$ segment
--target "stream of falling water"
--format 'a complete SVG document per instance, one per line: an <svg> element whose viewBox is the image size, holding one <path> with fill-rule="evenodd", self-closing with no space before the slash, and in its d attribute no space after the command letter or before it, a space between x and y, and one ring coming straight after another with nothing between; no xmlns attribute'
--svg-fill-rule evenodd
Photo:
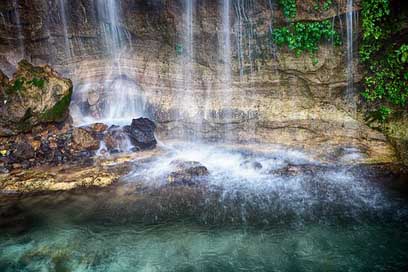
<svg viewBox="0 0 408 272"><path fill-rule="evenodd" d="M231 29L230 6L231 0L223 0L221 12L222 18L222 32L220 48L222 50L219 50L222 57L223 63L223 71L219 74L223 76L221 80L222 96L221 100L223 108L226 109L223 114L223 118L227 123L224 128L224 137L229 140L232 136L231 126L227 122L231 122L233 117L231 108L233 107L232 102L232 95L233 97L232 88L232 68L231 56L232 52L231 45Z"/></svg>
<svg viewBox="0 0 408 272"><path fill-rule="evenodd" d="M95 3L103 40L105 47L105 77L100 83L92 83L86 82L77 88L76 93L80 94L86 98L94 111L92 116L82 114L78 109L72 111L75 114L78 125L95 122L104 122L109 124L124 125L129 125L132 119L140 117L144 115L144 100L137 84L127 72L124 68L123 62L132 47L132 38L130 32L120 25L120 20L123 16L121 8L120 1L112 0L97 0ZM94 101L104 100L103 106L101 106Z"/></svg>
<svg viewBox="0 0 408 272"><path fill-rule="evenodd" d="M353 108L355 108L354 91L355 70L356 60L354 56L355 44L355 36L357 33L356 28L357 30L358 18L357 19L358 13L354 11L353 0L347 0L347 11L346 15L347 33L347 90L346 95L347 99Z"/></svg>
<svg viewBox="0 0 408 272"><path fill-rule="evenodd" d="M19 4L18 0L13 0L13 7L15 11L15 16L17 28L17 35L18 53L20 58L24 58L25 54L24 36L23 34L21 20L19 8Z"/></svg>
<svg viewBox="0 0 408 272"><path fill-rule="evenodd" d="M194 44L194 19L196 8L196 0L184 0L184 14L183 18L184 24L182 36L183 50L182 60L183 70L183 92L180 96L181 106L183 113L187 119L191 120L193 127L189 129L192 131L184 131L183 133L190 141L197 141L201 140L201 130L203 123L203 117L200 112L200 108L195 97L195 91L193 75L194 75L194 59L195 55Z"/></svg>
<svg viewBox="0 0 408 272"><path fill-rule="evenodd" d="M65 54L68 59L71 59L73 55L72 47L70 43L68 32L68 25L66 7L66 0L59 0L59 4L61 20L63 29L64 40L65 50Z"/></svg>

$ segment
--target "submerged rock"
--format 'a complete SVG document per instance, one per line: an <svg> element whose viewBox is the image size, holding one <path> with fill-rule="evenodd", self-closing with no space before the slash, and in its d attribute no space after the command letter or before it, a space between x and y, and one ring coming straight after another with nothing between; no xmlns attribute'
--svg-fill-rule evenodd
<svg viewBox="0 0 408 272"><path fill-rule="evenodd" d="M250 169L258 170L263 168L263 166L260 162L251 160L246 160L240 164L240 166L245 168Z"/></svg>
<svg viewBox="0 0 408 272"><path fill-rule="evenodd" d="M176 169L168 175L167 180L168 184L173 185L192 185L196 184L199 180L198 178L210 175L209 172L205 166L200 163L195 161L190 161L176 160L169 163Z"/></svg>
<svg viewBox="0 0 408 272"><path fill-rule="evenodd" d="M1 75L1 88L0 96L2 103L0 103L0 136L8 136L15 135L19 133L31 131L34 126L44 123L60 122L66 119L68 115L73 86L71 81L61 77L48 66L36 67L24 60L19 62L17 71L14 75L14 77L9 81Z"/></svg>
<svg viewBox="0 0 408 272"><path fill-rule="evenodd" d="M312 173L315 169L316 171L316 166L310 165L292 165L290 164L282 168L277 169L270 171L270 174L275 175L284 176L288 177L291 176L296 176L304 174Z"/></svg>
<svg viewBox="0 0 408 272"><path fill-rule="evenodd" d="M132 144L141 150L154 148L157 143L154 133L155 133L156 125L150 120L146 118L140 118L138 119L133 119L130 126L124 126L124 130L128 135Z"/></svg>
<svg viewBox="0 0 408 272"><path fill-rule="evenodd" d="M128 151L130 148L129 149L130 142L128 134L123 131L122 129L114 128L113 129L109 129L104 135L103 140L109 152L113 153L118 152L124 151Z"/></svg>

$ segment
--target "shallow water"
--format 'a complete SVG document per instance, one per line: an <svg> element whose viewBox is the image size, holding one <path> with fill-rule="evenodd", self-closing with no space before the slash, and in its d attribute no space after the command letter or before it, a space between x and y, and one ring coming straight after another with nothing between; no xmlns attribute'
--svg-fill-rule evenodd
<svg viewBox="0 0 408 272"><path fill-rule="evenodd" d="M406 196L392 189L394 180L380 182L373 176L344 164L347 159L359 157L358 150L343 154L339 164L324 162L303 152L278 148L260 151L212 146L183 147L174 145L159 157L135 162L134 170L117 185L108 189L27 197L10 197L0 202L0 271L405 271L408 267L408 202ZM176 159L199 161L209 169L210 175L195 186L166 186L166 176L172 169L170 162ZM296 166L302 171L290 174L277 171L289 165ZM252 168L248 161L261 163L262 167Z"/></svg>

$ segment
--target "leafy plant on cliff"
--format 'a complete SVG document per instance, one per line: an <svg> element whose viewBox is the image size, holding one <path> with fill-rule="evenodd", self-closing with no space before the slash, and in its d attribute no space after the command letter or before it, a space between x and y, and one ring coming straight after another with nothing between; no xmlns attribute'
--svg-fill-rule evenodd
<svg viewBox="0 0 408 272"><path fill-rule="evenodd" d="M299 57L303 53L307 52L311 55L313 63L315 64L319 61L315 58L315 54L319 49L319 44L324 41L333 41L335 45L340 45L341 41L339 33L334 29L332 20L323 20L325 21L301 22L290 22L288 26L277 28L272 32L272 39L277 46L288 46L289 50L294 51L296 56ZM297 11L296 0L279 0L279 4L283 10L284 15L289 19L293 19L296 15ZM332 4L332 0L323 1L322 8L326 11ZM316 5L317 9L320 9L320 2Z"/></svg>
<svg viewBox="0 0 408 272"><path fill-rule="evenodd" d="M278 0L278 2L281 7L286 18L291 18L289 19L296 17L297 11L297 9L296 0Z"/></svg>
<svg viewBox="0 0 408 272"><path fill-rule="evenodd" d="M312 56L319 50L319 46L320 42L324 40L328 41L333 39L336 45L341 44L340 36L337 31L334 30L332 24L330 20L326 20L321 22L298 22L294 23L287 27L282 27L277 29L272 33L272 37L276 45L280 46L287 45L290 50L294 51L298 58L303 52L309 52Z"/></svg>
<svg viewBox="0 0 408 272"><path fill-rule="evenodd" d="M362 94L365 99L377 106L377 110L373 114L379 121L385 121L392 112L391 107L405 107L408 103L408 44L406 38L402 40L395 39L393 35L400 36L398 32L401 28L400 19L392 15L389 0L364 0L362 3L362 23L363 33L362 44L360 48L360 58L366 69L366 74L364 78L364 82L365 88ZM395 42L388 42L391 40L395 40Z"/></svg>

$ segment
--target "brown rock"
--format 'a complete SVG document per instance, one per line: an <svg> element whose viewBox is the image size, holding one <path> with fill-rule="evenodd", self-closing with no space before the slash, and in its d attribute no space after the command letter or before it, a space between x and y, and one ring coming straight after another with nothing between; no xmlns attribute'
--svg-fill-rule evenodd
<svg viewBox="0 0 408 272"><path fill-rule="evenodd" d="M72 140L75 146L75 149L80 150L95 150L99 149L100 145L100 141L94 137L94 135L90 132L83 128L74 128L73 131L72 136Z"/></svg>
<svg viewBox="0 0 408 272"><path fill-rule="evenodd" d="M101 133L107 130L108 126L106 124L100 123L96 123L92 125L91 126L91 130L98 133Z"/></svg>

